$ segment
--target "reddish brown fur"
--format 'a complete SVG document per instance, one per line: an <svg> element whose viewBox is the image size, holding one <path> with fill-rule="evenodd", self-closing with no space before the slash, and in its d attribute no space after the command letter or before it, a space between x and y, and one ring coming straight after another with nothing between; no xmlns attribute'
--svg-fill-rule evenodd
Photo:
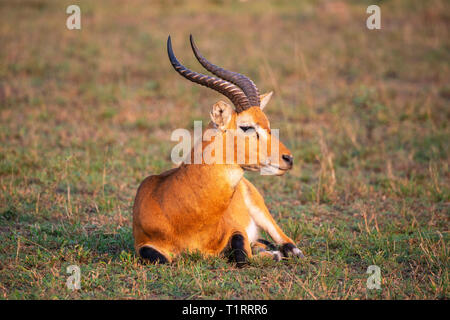
<svg viewBox="0 0 450 320"><path fill-rule="evenodd" d="M251 226L252 221L259 220L258 226L266 230L281 245L293 242L276 224L266 207L263 198L257 190L243 175L244 169L239 164L187 164L183 163L179 167L145 179L138 189L133 209L133 230L136 251L145 246L149 246L160 252L170 261L182 252L198 250L205 255L218 255L226 249L233 234L239 233L244 236L244 248L248 257L252 257L251 242L255 239L249 239L247 232ZM238 114L231 110L229 105L221 102L214 106L213 113L219 109L219 118L212 116L213 121L210 127L214 125L222 130L237 129L240 119L251 119L252 123L268 131L268 139L271 139L269 123L261 108L253 107ZM280 142L275 140L271 143L279 143L280 155L292 153ZM281 166L276 174L282 174L288 169ZM210 142L203 142L204 149ZM228 111L230 118L224 118ZM251 152L246 147L246 153ZM248 153L244 156L248 160Z"/></svg>

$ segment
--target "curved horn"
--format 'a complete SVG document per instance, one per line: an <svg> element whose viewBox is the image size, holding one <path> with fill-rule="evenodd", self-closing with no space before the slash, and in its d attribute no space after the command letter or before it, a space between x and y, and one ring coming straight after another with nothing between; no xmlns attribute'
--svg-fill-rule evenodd
<svg viewBox="0 0 450 320"><path fill-rule="evenodd" d="M258 89L251 79L243 75L236 72L229 71L222 68L213 64L203 57L196 46L192 35L190 35L190 40L192 49L197 59L203 67L209 71L217 76L234 84L241 88L245 94L247 96L251 106L260 106L260 102L259 93Z"/></svg>
<svg viewBox="0 0 450 320"><path fill-rule="evenodd" d="M169 35L167 42L167 49L169 58L172 65L177 72L185 78L191 81L207 87L217 91L221 93L231 100L235 106L238 113L250 107L249 101L247 97L241 89L235 85L227 81L218 78L205 75L192 71L182 65L176 58L172 49L171 38Z"/></svg>

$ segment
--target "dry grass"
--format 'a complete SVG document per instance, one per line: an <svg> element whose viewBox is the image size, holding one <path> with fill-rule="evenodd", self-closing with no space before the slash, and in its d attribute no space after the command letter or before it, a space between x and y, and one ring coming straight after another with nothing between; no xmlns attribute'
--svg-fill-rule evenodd
<svg viewBox="0 0 450 320"><path fill-rule="evenodd" d="M449 4L445 1L382 1L382 31L368 31L365 26L367 2L351 1L112 1L108 5L98 1L81 1L82 31L69 31L65 27L67 1L0 1L0 296L4 298L112 298L365 299L448 299L449 191L449 157L450 79ZM211 61L250 76L263 92L276 90L267 112L274 128L280 128L281 138L294 152L296 167L284 178L248 175L264 194L275 218L309 257L303 262L254 262L250 267L240 271L221 259L204 259L195 255L187 256L171 266L141 266L132 250L131 207L137 187L144 177L172 167L170 133L177 128L192 128L193 119L207 120L210 106L219 98L217 94L184 81L172 70L165 53L166 37L171 33L176 54L184 64L201 71L188 46L188 33L194 33L201 49ZM79 264L82 271L82 290L72 293L65 288L67 265ZM366 289L367 266L377 264L382 271L382 290Z"/></svg>

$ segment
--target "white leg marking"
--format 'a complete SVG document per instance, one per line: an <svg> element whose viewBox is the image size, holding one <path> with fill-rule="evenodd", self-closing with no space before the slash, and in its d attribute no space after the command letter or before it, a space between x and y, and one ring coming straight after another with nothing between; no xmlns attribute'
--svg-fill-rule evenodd
<svg viewBox="0 0 450 320"><path fill-rule="evenodd" d="M277 231L272 222L268 219L266 217L263 211L259 207L255 205L250 197L246 188L244 188L244 199L245 203L249 210L250 215L253 219L257 226L258 226L265 230L277 244L283 244L283 239Z"/></svg>
<svg viewBox="0 0 450 320"><path fill-rule="evenodd" d="M250 224L247 226L246 231L248 238L250 243L254 243L258 239L259 233L258 227L257 226L255 222L251 217L250 220Z"/></svg>

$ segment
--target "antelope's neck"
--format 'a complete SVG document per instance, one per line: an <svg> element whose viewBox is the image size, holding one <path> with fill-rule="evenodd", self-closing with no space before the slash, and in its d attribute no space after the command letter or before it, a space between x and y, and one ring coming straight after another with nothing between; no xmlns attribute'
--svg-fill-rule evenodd
<svg viewBox="0 0 450 320"><path fill-rule="evenodd" d="M207 213L213 223L213 217L220 218L230 203L237 186L244 174L243 169L239 165L217 164L184 164L179 167L177 174L177 180L184 180L184 187L183 194L189 194L189 198L181 200L186 207L195 212L201 217Z"/></svg>
<svg viewBox="0 0 450 320"><path fill-rule="evenodd" d="M191 152L191 164L184 163L180 166L178 174L187 182L191 191L192 197L191 201L196 203L196 207L201 208L217 208L217 210L225 209L228 206L236 187L244 175L244 171L238 164L209 164L205 163L202 157L202 164L195 164L194 157L195 146ZM211 141L197 141L203 153L206 147L214 141L214 137Z"/></svg>
<svg viewBox="0 0 450 320"><path fill-rule="evenodd" d="M183 219L187 217L196 222L196 226L192 226L192 231L198 227L203 228L216 228L222 219L225 211L229 206L237 186L243 175L243 169L237 166L222 164L209 165L203 164L182 164L177 171L175 175L171 177L172 182L175 183L174 194L176 201L171 205L175 205L175 210L180 213L180 218Z"/></svg>
<svg viewBox="0 0 450 320"><path fill-rule="evenodd" d="M232 164L183 164L180 169L186 177L188 181L195 185L199 184L205 189L209 189L209 192L218 191L226 191L228 188L232 193L244 175L244 171L240 166Z"/></svg>
<svg viewBox="0 0 450 320"><path fill-rule="evenodd" d="M226 164L225 151L221 163L207 164L203 158L205 149L215 142L215 137L212 137L210 141L201 140L196 142L196 146L191 151L190 156L191 164L183 164L184 169L188 175L196 176L204 185L212 186L210 188L216 188L221 187L234 189L237 185L243 176L244 171L238 164ZM195 164L195 148L200 148L202 156L201 160L201 164ZM206 129L212 129L212 124L210 123ZM212 151L213 155L216 152Z"/></svg>

